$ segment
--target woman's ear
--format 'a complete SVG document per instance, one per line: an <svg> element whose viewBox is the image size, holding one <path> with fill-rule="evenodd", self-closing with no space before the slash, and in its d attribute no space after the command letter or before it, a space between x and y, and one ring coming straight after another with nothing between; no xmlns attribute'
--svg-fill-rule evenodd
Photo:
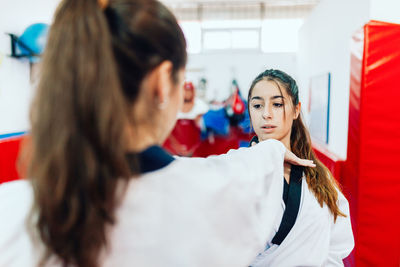
<svg viewBox="0 0 400 267"><path fill-rule="evenodd" d="M300 102L296 105L295 110L295 114L294 119L297 119L299 117L301 110L301 102Z"/></svg>
<svg viewBox="0 0 400 267"><path fill-rule="evenodd" d="M173 89L172 78L172 74L173 66L171 62L166 60L161 63L153 72L154 72L154 74L153 78L157 80L155 82L154 95L160 106L160 107L164 106L168 103L171 90Z"/></svg>

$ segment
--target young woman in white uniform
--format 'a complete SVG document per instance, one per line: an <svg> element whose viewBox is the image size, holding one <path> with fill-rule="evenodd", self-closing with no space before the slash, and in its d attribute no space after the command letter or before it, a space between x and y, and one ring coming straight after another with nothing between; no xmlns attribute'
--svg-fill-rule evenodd
<svg viewBox="0 0 400 267"><path fill-rule="evenodd" d="M282 267L305 266L343 266L343 259L350 254L354 246L348 202L341 192L337 183L331 173L321 162L317 160L312 150L309 134L300 117L301 106L298 89L295 80L285 73L278 70L267 70L256 77L249 90L248 103L249 112L256 135L252 140L253 145L259 141L274 139L280 140L290 150L301 157L313 159L316 164L317 168L306 168L285 163L284 170L284 189L279 214L274 225L274 230L268 237L264 248L253 262L251 266L273 266Z"/></svg>
<svg viewBox="0 0 400 267"><path fill-rule="evenodd" d="M108 3L91 0L64 0L57 9L44 56L40 80L31 112L32 156L28 180L0 185L0 266L206 266L244 266L250 264L252 258L263 246L263 241L270 235L278 213L283 187L283 160L312 167L312 162L298 159L277 140L269 140L249 149L245 148L205 159L174 159L160 147L174 125L177 113L182 103L182 88L186 58L186 45L183 34L174 17L162 4L153 0L116 0Z"/></svg>

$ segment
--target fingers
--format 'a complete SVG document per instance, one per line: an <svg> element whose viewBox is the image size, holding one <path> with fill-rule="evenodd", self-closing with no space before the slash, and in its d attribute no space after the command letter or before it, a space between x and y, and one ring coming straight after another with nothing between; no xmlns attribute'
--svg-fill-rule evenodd
<svg viewBox="0 0 400 267"><path fill-rule="evenodd" d="M300 159L300 163L299 165L307 167L314 167L312 168L316 167L316 164L311 160Z"/></svg>
<svg viewBox="0 0 400 267"><path fill-rule="evenodd" d="M303 166L308 167L312 167L312 168L316 167L315 163L311 160L303 159L298 158L295 154L288 150L287 150L285 154L285 162L287 162L291 164Z"/></svg>
<svg viewBox="0 0 400 267"><path fill-rule="evenodd" d="M316 166L316 164L311 160L302 159L296 158L297 159L289 160L285 160L289 163L294 164L292 165L297 165L307 167L315 168Z"/></svg>
<svg viewBox="0 0 400 267"><path fill-rule="evenodd" d="M253 146L257 144L257 143L253 141L251 144L251 146Z"/></svg>

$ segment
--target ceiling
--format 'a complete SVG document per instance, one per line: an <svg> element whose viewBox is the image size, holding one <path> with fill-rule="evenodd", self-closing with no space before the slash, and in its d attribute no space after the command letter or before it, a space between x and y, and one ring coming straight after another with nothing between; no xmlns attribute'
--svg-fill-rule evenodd
<svg viewBox="0 0 400 267"><path fill-rule="evenodd" d="M179 20L198 20L202 21L206 20L225 19L257 19L280 18L305 18L319 2L321 0L246 0L184 0L160 0L171 8Z"/></svg>
<svg viewBox="0 0 400 267"><path fill-rule="evenodd" d="M315 4L319 2L319 0L258 0L260 1L254 0L212 0L214 1L208 0L162 0L162 2L169 4L190 3L194 4L209 3L242 3L246 4L247 3L262 2L269 5L298 5L311 4Z"/></svg>

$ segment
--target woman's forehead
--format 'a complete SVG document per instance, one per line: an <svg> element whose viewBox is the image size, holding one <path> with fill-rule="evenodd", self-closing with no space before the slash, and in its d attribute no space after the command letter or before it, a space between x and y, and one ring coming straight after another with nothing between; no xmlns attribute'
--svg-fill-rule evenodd
<svg viewBox="0 0 400 267"><path fill-rule="evenodd" d="M262 97L262 98L266 99L270 98L274 96L281 96L281 95L285 98L287 98L287 94L285 89L281 86L280 85L281 90L279 90L278 83L279 82L265 80L261 80L254 86L251 97L258 96Z"/></svg>

